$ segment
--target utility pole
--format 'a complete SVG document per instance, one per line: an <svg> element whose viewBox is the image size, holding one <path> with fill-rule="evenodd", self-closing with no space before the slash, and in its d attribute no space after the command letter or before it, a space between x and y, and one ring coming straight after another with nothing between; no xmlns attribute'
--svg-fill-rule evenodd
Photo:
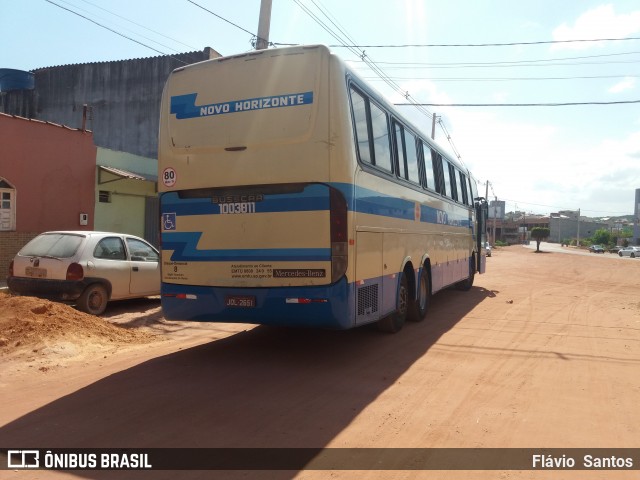
<svg viewBox="0 0 640 480"><path fill-rule="evenodd" d="M269 42L270 20L271 16L272 0L261 0L260 14L256 44L256 50L263 50L268 48Z"/></svg>
<svg viewBox="0 0 640 480"><path fill-rule="evenodd" d="M435 140L435 133L436 117L437 119L436 113L433 113L432 122L432 129L431 136L432 140Z"/></svg>
<svg viewBox="0 0 640 480"><path fill-rule="evenodd" d="M495 245L496 237L496 228L497 208L497 196L494 195L494 208L493 227L493 245Z"/></svg>
<svg viewBox="0 0 640 480"><path fill-rule="evenodd" d="M577 218L578 223L577 226L577 240L576 243L578 248L580 245L580 208L578 209Z"/></svg>

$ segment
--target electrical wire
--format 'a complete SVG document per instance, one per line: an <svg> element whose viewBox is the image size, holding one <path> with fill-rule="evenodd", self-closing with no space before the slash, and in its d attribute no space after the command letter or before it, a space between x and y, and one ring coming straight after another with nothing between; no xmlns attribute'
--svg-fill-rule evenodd
<svg viewBox="0 0 640 480"><path fill-rule="evenodd" d="M444 133L452 149L452 150L456 157L466 169L466 166L463 161L460 154L455 145L450 135L443 122L441 117L438 117L438 118L437 122Z"/></svg>
<svg viewBox="0 0 640 480"><path fill-rule="evenodd" d="M174 48L132 30L123 26L119 26L119 27L136 35L144 39L167 49L171 50L176 53L181 53ZM105 18L101 18L95 15L95 13L89 10L80 7L70 2L63 0L56 0L59 2L67 5L73 8L78 11L81 11L93 15L93 18L103 20L107 22L112 21ZM97 8L118 17L130 22L131 23L136 23L125 18L98 6L90 3L85 0L80 0L91 5L93 5Z"/></svg>
<svg viewBox="0 0 640 480"><path fill-rule="evenodd" d="M601 79L626 78L640 78L640 75L609 75L558 77L390 77L396 80L402 81L413 80L444 81L479 82L489 82L493 81L497 82L510 81L549 81L568 80ZM365 79L375 81L377 77L364 77Z"/></svg>
<svg viewBox="0 0 640 480"><path fill-rule="evenodd" d="M385 65L391 65L415 68L426 66L428 67L445 66L479 66L512 65L516 66L520 65L529 66L525 64L555 62L571 60L582 60L596 58L614 57L628 55L635 55L640 54L640 51L634 51L632 52L624 52L609 54L589 55L556 58L550 59L541 59L510 61L486 62L397 62L378 62ZM610 62L599 62L596 64L606 64ZM574 64L579 65L585 64L580 62ZM561 65L574 65L572 63Z"/></svg>
<svg viewBox="0 0 640 480"><path fill-rule="evenodd" d="M187 0L188 2L205 11L231 25L249 34L249 35L256 36L256 34L240 26L221 16L201 5L192 0Z"/></svg>
<svg viewBox="0 0 640 480"><path fill-rule="evenodd" d="M80 17L90 22L115 34L140 45L156 52L164 56L167 56L183 64L188 64L186 62L146 44L128 36L123 34L92 19L72 10L50 0L44 0L47 2L62 9Z"/></svg>
<svg viewBox="0 0 640 480"><path fill-rule="evenodd" d="M520 42L491 43L469 44L408 44L366 45L329 45L334 48L346 47L347 48L423 48L446 47L495 47L510 46L533 45L558 44L569 43L616 41L625 41L640 40L640 37L628 37L624 38L611 38L589 39L559 40L542 41Z"/></svg>
<svg viewBox="0 0 640 480"><path fill-rule="evenodd" d="M112 15L135 25L153 33L167 39L185 46L193 50L198 50L198 48L189 45L184 43L179 40L175 39L155 30L149 28L143 25L133 21L125 17L104 8L88 0L80 0L87 4L91 5Z"/></svg>
<svg viewBox="0 0 640 480"><path fill-rule="evenodd" d="M383 81L394 91L404 97L420 111L427 116L431 116L433 114L413 100L408 92L404 90L380 68L378 64L362 50L352 47L347 49L364 63ZM340 42L343 46L348 45L347 41L355 43L342 27L339 27L323 7L319 6L315 0L311 0L316 7L340 32L337 33L304 4L299 0L293 0L296 4L334 38Z"/></svg>
<svg viewBox="0 0 640 480"><path fill-rule="evenodd" d="M571 102L549 103L493 103L495 104L487 103L479 103L475 104L469 103L443 104L429 103L420 104L426 106L451 107L550 107L571 106L594 105L608 105L631 104L635 104L640 103L640 100L630 100L626 101L621 101L599 102L595 101L587 102ZM408 106L413 104L405 103L396 103L395 106Z"/></svg>
<svg viewBox="0 0 640 480"><path fill-rule="evenodd" d="M412 98L408 91L401 89L403 88L381 68L378 63L369 57L364 50L358 49L358 47L347 47L349 51L359 58L383 81L394 91L404 97L409 102L404 105L411 105L427 117L435 117L435 114L424 108L425 104L419 103ZM339 30L339 34L335 33L328 25L321 20L305 5L299 0L294 0L294 2L326 30L332 36L342 43L344 46L348 45L345 40L355 43L342 27L340 27L333 21L328 13L313 0L310 0L326 18ZM454 154L461 164L464 164L462 157L440 117L438 121L439 126L444 132Z"/></svg>

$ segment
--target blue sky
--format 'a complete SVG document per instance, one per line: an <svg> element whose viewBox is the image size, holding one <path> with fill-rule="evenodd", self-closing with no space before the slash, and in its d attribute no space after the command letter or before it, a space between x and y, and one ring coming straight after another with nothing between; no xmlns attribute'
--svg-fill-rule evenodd
<svg viewBox="0 0 640 480"><path fill-rule="evenodd" d="M640 101L640 3L635 0L606 2L595 0L554 1L462 0L440 1L424 0L273 0L270 41L282 44L325 43L351 63L394 103L406 102L400 92L407 92L415 102L434 104L468 104L579 103ZM436 140L463 160L481 182L490 181L489 197L507 201L507 211L516 209L543 214L564 209L580 209L584 215L600 217L633 213L635 189L640 187L640 103L625 104L537 107L426 106L428 113L437 113L451 138L452 146L441 127L436 128ZM145 57L202 49L208 45L225 56L251 50L251 32L257 32L260 0L64 0L18 0L0 0L4 25L0 32L0 68L33 69L49 66ZM432 118L412 106L400 109L430 134ZM362 53L392 79L395 89L387 85L357 57ZM61 8L70 9L125 36L121 36ZM500 46L454 47L450 44L513 44ZM450 45L446 46L386 48L382 45ZM346 42L364 46L353 51L338 46ZM566 40L623 39L598 42L566 42ZM325 23L324 29L313 16Z"/></svg>

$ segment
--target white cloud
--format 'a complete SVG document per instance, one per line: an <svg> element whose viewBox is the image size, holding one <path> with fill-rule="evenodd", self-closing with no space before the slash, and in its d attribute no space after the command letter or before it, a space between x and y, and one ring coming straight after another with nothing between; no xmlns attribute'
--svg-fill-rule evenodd
<svg viewBox="0 0 640 480"><path fill-rule="evenodd" d="M480 182L490 181L498 198L507 201L507 209L512 210L516 201L520 209L545 214L553 211L582 208L590 215L622 213L630 213L634 207L628 198L633 198L635 188L640 188L640 165L637 158L640 153L640 127L628 125L636 131L626 136L622 131L615 131L616 139L603 132L601 137L588 137L577 143L567 140L577 135L575 123L558 121L551 112L547 120L536 121L526 116L514 117L508 109L476 109L457 107L425 107L430 111L441 115L456 147L462 156L462 160ZM423 80L402 82L401 89L415 99L441 104L457 103L453 97L434 82ZM399 107L400 111L412 120L428 136L431 131L431 118L410 107ZM436 141L452 155L452 150L442 130L437 126L435 135ZM388 97L392 103L405 103L406 99L396 92ZM498 103L507 96L497 89L491 98Z"/></svg>
<svg viewBox="0 0 640 480"><path fill-rule="evenodd" d="M556 210L583 208L587 215L596 216L600 214L626 214L633 212L633 197L635 189L640 187L640 166L636 157L640 152L640 130L621 139L595 139L578 144L567 143L565 127L551 124L537 124L530 122L506 122L500 119L499 113L467 111L456 111L448 120L453 125L452 134L467 166L482 181L490 180L499 199L507 200L507 210L513 209L516 202L520 209L545 214Z"/></svg>
<svg viewBox="0 0 640 480"><path fill-rule="evenodd" d="M599 39L604 38L624 38L640 32L640 10L626 14L616 14L612 4L599 6L584 13L578 17L573 25L568 25L564 23L555 29L552 34L554 41ZM552 50L570 49L581 50L591 48L595 45L603 46L604 42L576 42L572 43L553 44Z"/></svg>
<svg viewBox="0 0 640 480"><path fill-rule="evenodd" d="M626 77L625 79L608 89L608 93L618 93L635 88L636 82L636 78Z"/></svg>

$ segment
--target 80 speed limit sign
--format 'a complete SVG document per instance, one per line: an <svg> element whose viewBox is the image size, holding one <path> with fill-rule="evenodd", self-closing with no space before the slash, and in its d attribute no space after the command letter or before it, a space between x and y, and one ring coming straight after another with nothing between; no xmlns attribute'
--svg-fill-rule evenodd
<svg viewBox="0 0 640 480"><path fill-rule="evenodd" d="M172 187L176 184L177 178L177 174L176 172L173 168L169 167L163 170L162 174L162 178L163 184L167 187Z"/></svg>

